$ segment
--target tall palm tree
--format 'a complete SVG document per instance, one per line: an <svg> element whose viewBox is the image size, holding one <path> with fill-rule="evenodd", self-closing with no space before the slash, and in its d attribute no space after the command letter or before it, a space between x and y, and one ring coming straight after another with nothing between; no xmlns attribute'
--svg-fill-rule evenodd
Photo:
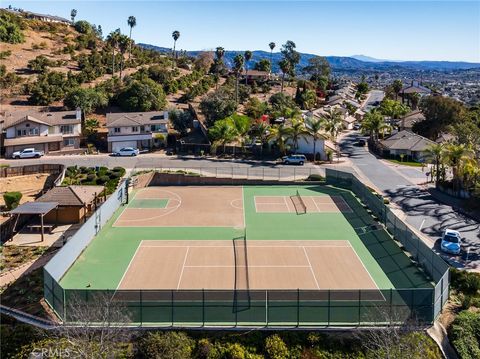
<svg viewBox="0 0 480 359"><path fill-rule="evenodd" d="M136 20L135 16L129 16L127 22L127 23L130 28L129 39L131 40L132 31L133 27L137 26L136 25ZM130 60L131 55L131 51L132 41L131 41L130 42L129 54L128 59Z"/></svg>
<svg viewBox="0 0 480 359"><path fill-rule="evenodd" d="M124 58L125 54L130 47L131 43L131 39L125 35L121 34L118 39L118 45L119 51L121 55L120 71L119 74L120 80L122 80L122 75L124 67Z"/></svg>
<svg viewBox="0 0 480 359"><path fill-rule="evenodd" d="M77 11L76 9L72 9L71 12L71 21L73 25L75 22L75 18L77 15Z"/></svg>
<svg viewBox="0 0 480 359"><path fill-rule="evenodd" d="M325 131L329 134L333 141L335 145L337 153L337 159L339 162L340 156L338 145L336 139L339 133L342 131L343 127L342 118L342 114L336 108L325 113L323 117L325 122L324 123L324 127Z"/></svg>
<svg viewBox="0 0 480 359"><path fill-rule="evenodd" d="M250 50L246 50L244 54L245 62L245 83L247 86L248 82L248 63L252 58L253 54Z"/></svg>
<svg viewBox="0 0 480 359"><path fill-rule="evenodd" d="M312 116L313 117L308 117L306 120L306 128L307 132L313 139L313 153L314 163L316 159L316 141L322 137L322 131L324 124L323 120L319 118L316 118Z"/></svg>
<svg viewBox="0 0 480 359"><path fill-rule="evenodd" d="M366 114L363 120L362 124L362 128L368 132L371 140L375 143L378 141L380 133L384 134L386 130L390 130L392 126L390 126L385 122L384 117L380 112L376 110L372 110Z"/></svg>
<svg viewBox="0 0 480 359"><path fill-rule="evenodd" d="M298 119L292 119L291 125L290 128L289 137L292 141L295 153L297 153L296 152L298 148L298 141L302 138L306 139L308 133L302 120Z"/></svg>
<svg viewBox="0 0 480 359"><path fill-rule="evenodd" d="M174 59L176 58L176 43L180 36L180 32L176 30L172 32L172 37L174 41L173 51L173 55L172 53ZM174 60L172 62L172 69L174 65Z"/></svg>
<svg viewBox="0 0 480 359"><path fill-rule="evenodd" d="M271 49L270 60L270 64L273 65L273 51L276 45L275 42L270 42L269 45L270 51ZM270 68L270 73L271 71L272 65Z"/></svg>
<svg viewBox="0 0 480 359"><path fill-rule="evenodd" d="M394 91L395 95L395 100L399 99L398 98L398 95L401 90L403 87L403 82L401 80L397 79L392 83L392 87Z"/></svg>
<svg viewBox="0 0 480 359"><path fill-rule="evenodd" d="M243 55L239 54L237 54L234 59L234 63L233 70L235 74L236 78L236 85L235 89L236 93L236 102L238 105L239 100L238 91L240 74L242 73L244 65L244 59Z"/></svg>
<svg viewBox="0 0 480 359"><path fill-rule="evenodd" d="M226 144L234 140L237 135L236 131L231 122L226 120L220 120L215 123L215 125L210 128L209 131L210 136L213 138L215 145L223 145L223 152L225 155Z"/></svg>
<svg viewBox="0 0 480 359"><path fill-rule="evenodd" d="M216 61L215 67L216 71L217 80L216 85L216 89L218 89L218 83L220 68L223 63L224 53L225 55L225 49L222 47L217 47L215 51Z"/></svg>
<svg viewBox="0 0 480 359"><path fill-rule="evenodd" d="M289 73L290 69L290 63L288 60L284 59L282 59L279 63L280 68L282 72L281 90L282 94L284 90L284 82L286 74Z"/></svg>
<svg viewBox="0 0 480 359"><path fill-rule="evenodd" d="M440 167L443 163L445 158L445 149L443 144L434 144L430 146L426 149L427 155L427 159L431 161L432 161L435 167L434 172L435 170L435 184L437 187L440 180Z"/></svg>
<svg viewBox="0 0 480 359"><path fill-rule="evenodd" d="M119 43L120 37L120 29L116 29L116 30L110 33L107 38L107 42L112 48L112 78L114 77L115 71L115 51Z"/></svg>
<svg viewBox="0 0 480 359"><path fill-rule="evenodd" d="M270 129L269 138L270 139L274 140L280 151L284 156L286 153L286 141L289 137L292 129L286 126L282 123L282 124L272 126Z"/></svg>
<svg viewBox="0 0 480 359"><path fill-rule="evenodd" d="M248 116L235 114L229 117L230 120L231 118L232 125L236 132L237 136L236 136L240 143L243 152L245 140L249 131L250 131L251 125L251 120Z"/></svg>

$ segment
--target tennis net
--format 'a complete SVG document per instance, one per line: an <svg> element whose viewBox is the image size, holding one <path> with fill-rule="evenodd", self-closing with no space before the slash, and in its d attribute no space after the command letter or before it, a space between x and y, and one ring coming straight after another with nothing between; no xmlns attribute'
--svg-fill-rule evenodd
<svg viewBox="0 0 480 359"><path fill-rule="evenodd" d="M250 298L249 275L246 229L244 235L233 239L234 250L235 270L235 280L234 287L235 285L234 300L234 312L240 312L250 308Z"/></svg>
<svg viewBox="0 0 480 359"><path fill-rule="evenodd" d="M305 203L300 195L299 191L297 190L295 195L290 197L294 205L297 214L303 214L307 213L307 208L305 204Z"/></svg>

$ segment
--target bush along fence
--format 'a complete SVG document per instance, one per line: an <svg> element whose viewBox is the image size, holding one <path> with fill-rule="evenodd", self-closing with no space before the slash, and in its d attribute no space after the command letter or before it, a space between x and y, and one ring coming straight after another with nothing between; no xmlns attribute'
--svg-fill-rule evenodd
<svg viewBox="0 0 480 359"><path fill-rule="evenodd" d="M420 324L431 324L440 313L448 297L449 285L449 266L429 248L399 219L384 205L383 200L374 194L351 174L327 169L327 183L350 190L379 218L396 240L400 242L436 284L432 287L358 290L165 290L63 289L59 283L66 272L99 231L95 214L44 268L44 288L46 301L64 322L71 323L81 321L75 314L83 310L72 310L73 306L87 308L101 316L110 311L114 302L116 312L124 313L120 325L137 327L200 328L283 328L287 327L308 328L348 328L399 324L414 317ZM127 187L124 182L99 210L101 219L100 228L128 197ZM95 319L89 318L89 322L95 323ZM107 305L109 309L102 310Z"/></svg>

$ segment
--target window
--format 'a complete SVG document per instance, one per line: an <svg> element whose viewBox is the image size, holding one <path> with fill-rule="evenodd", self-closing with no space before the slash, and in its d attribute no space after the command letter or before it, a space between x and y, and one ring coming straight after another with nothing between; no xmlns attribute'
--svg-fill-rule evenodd
<svg viewBox="0 0 480 359"><path fill-rule="evenodd" d="M62 125L60 128L60 132L64 134L72 134L73 132L73 125Z"/></svg>
<svg viewBox="0 0 480 359"><path fill-rule="evenodd" d="M119 127L115 127L117 128L114 128L114 133L120 133L121 132Z"/></svg>
<svg viewBox="0 0 480 359"><path fill-rule="evenodd" d="M75 142L73 138L66 138L68 139L64 139L64 146L72 146L76 143Z"/></svg>
<svg viewBox="0 0 480 359"><path fill-rule="evenodd" d="M17 135L18 137L22 136L22 131L21 130L17 130Z"/></svg>
<svg viewBox="0 0 480 359"><path fill-rule="evenodd" d="M37 128L31 128L29 131L29 135L38 135L39 133L39 129Z"/></svg>
<svg viewBox="0 0 480 359"><path fill-rule="evenodd" d="M132 126L131 130L132 128L132 132L138 132L138 126Z"/></svg>

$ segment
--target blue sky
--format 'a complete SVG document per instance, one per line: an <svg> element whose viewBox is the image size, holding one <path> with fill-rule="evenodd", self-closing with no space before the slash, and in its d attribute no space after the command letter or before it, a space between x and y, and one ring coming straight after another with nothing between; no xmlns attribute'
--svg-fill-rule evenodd
<svg viewBox="0 0 480 359"><path fill-rule="evenodd" d="M268 50L268 42L275 41L278 49L286 40L294 40L299 51L321 55L332 55L345 56L361 54L383 59L402 60L444 60L480 62L480 1L372 1L201 1L88 1L16 1L2 0L2 7L10 5L32 11L52 14L68 18L73 7L78 11L77 20L83 19L102 26L105 34L117 28L128 34L127 17L133 14L138 21L132 36L135 41L168 47L172 46L171 32L175 30L180 31L181 36L177 43L177 49L206 50L221 46L229 50Z"/></svg>

